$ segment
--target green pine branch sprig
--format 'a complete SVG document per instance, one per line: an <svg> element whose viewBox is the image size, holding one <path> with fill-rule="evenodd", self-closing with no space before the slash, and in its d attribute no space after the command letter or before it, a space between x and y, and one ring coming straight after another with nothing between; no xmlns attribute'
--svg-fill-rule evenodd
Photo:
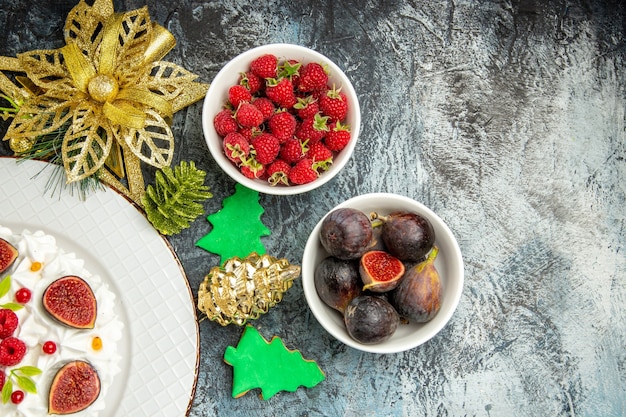
<svg viewBox="0 0 626 417"><path fill-rule="evenodd" d="M189 162L182 161L176 168L165 167L156 172L154 185L148 185L146 191L141 200L148 219L159 232L165 235L178 234L183 228L188 228L191 222L204 213L204 209L201 202L212 197L208 186L204 186L205 172L196 168L193 161Z"/></svg>

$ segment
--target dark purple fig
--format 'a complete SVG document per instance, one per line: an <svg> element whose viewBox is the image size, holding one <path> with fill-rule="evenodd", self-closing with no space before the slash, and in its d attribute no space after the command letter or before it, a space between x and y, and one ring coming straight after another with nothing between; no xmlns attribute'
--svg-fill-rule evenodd
<svg viewBox="0 0 626 417"><path fill-rule="evenodd" d="M314 283L318 295L323 302L332 308L342 313L350 301L357 296L361 294L361 289L362 283L359 274L357 261L343 260L333 257L327 257L317 266L314 275Z"/></svg>
<svg viewBox="0 0 626 417"><path fill-rule="evenodd" d="M435 246L428 255L426 260L407 270L399 285L390 294L390 302L395 308L401 317L405 318L412 322L421 323L426 322L432 319L440 309L442 292L440 277L434 263L438 253L438 248Z"/></svg>
<svg viewBox="0 0 626 417"><path fill-rule="evenodd" d="M362 256L359 262L359 273L364 285L363 290L369 290L375 292L385 292L396 288L405 272L404 264L397 258L384 251L369 251Z"/></svg>
<svg viewBox="0 0 626 417"><path fill-rule="evenodd" d="M87 362L77 360L66 364L56 373L51 384L48 403L48 414L63 415L76 413L85 409L91 405L99 396L101 388L100 380L97 372L93 366Z"/></svg>
<svg viewBox="0 0 626 417"><path fill-rule="evenodd" d="M402 211L392 213L384 217L380 217L383 221L382 238L387 249L390 253L405 262L420 262L432 248L435 242L435 232L429 220L422 216L411 212Z"/></svg>
<svg viewBox="0 0 626 417"><path fill-rule="evenodd" d="M369 248L372 238L372 227L369 217L364 213L359 210L352 208L341 208L333 211L326 216L322 222L320 233L320 242L327 252L331 255L343 260L357 259L361 257Z"/></svg>
<svg viewBox="0 0 626 417"><path fill-rule="evenodd" d="M16 248L11 244L7 241L1 238L0 239L0 273L2 273L8 269L13 263L18 256L18 252Z"/></svg>
<svg viewBox="0 0 626 417"><path fill-rule="evenodd" d="M380 297L366 295L362 295L355 298L349 303L344 312L344 321L349 335L355 340L364 344L374 344L382 342L390 338L395 332L399 324L399 318L398 314L389 302Z"/></svg>

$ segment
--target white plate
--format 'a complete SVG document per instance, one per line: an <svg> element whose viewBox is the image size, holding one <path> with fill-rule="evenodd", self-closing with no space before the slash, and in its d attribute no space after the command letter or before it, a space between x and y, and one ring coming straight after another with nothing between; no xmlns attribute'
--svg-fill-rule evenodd
<svg viewBox="0 0 626 417"><path fill-rule="evenodd" d="M124 197L111 189L90 194L84 202L66 192L61 196L44 191L53 167L46 163L35 161L17 161L12 158L0 158L0 223L19 233L22 229L41 230L56 237L60 247L85 260L87 269L103 278L118 296L118 311L125 324L125 334L121 342L123 372L117 375L107 395L106 410L99 417L151 417L155 416L180 417L188 414L197 382L199 353L199 331L193 295L181 265L166 240L156 232L140 211Z"/></svg>

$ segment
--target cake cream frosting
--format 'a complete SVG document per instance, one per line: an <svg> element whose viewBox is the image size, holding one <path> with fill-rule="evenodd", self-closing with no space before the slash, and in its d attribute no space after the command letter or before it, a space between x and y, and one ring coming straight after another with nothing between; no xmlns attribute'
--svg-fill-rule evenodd
<svg viewBox="0 0 626 417"><path fill-rule="evenodd" d="M11 289L0 300L0 308L7 303L15 303L15 293L21 288L28 288L32 294L31 300L15 312L20 322L14 334L27 345L27 351L22 361L16 366L0 368L8 376L12 369L33 365L41 370L41 374L32 377L37 387L37 394L26 393L22 402L16 405L9 400L5 404L0 400L0 417L33 417L48 416L48 395L52 379L63 364L75 360L86 360L97 370L101 383L101 392L96 401L86 409L71 415L75 417L96 417L105 407L105 399L108 389L115 381L115 376L120 373L121 356L117 348L122 335L123 323L115 311L116 296L100 276L89 272L83 260L57 246L56 238L41 231L32 232L25 230L16 234L9 228L0 226L0 236L18 249L19 255L13 265L0 276L0 281L10 275ZM66 275L79 276L89 284L97 300L97 317L94 329L75 329L62 325L46 313L42 304L42 296L46 288L54 281ZM53 341L58 347L53 354L44 353L41 346L48 341ZM14 384L14 390L19 388Z"/></svg>

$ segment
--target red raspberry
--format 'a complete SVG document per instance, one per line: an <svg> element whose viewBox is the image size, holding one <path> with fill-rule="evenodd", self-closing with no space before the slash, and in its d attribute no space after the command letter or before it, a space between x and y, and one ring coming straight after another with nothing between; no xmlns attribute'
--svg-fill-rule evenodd
<svg viewBox="0 0 626 417"><path fill-rule="evenodd" d="M280 150L280 144L278 139L270 133L262 133L262 134L253 138L251 144L254 149L256 154L255 158L257 162L263 165L267 165L275 160Z"/></svg>
<svg viewBox="0 0 626 417"><path fill-rule="evenodd" d="M263 114L258 108L253 105L249 103L242 103L237 110L235 114L235 117L240 126L245 127L257 127L261 125L263 121Z"/></svg>
<svg viewBox="0 0 626 417"><path fill-rule="evenodd" d="M297 124L295 117L291 113L284 111L279 111L270 117L268 121L268 127L270 132L278 139L281 144L294 136Z"/></svg>
<svg viewBox="0 0 626 417"><path fill-rule="evenodd" d="M311 62L302 67L299 79L298 90L302 92L311 92L324 89L328 82L328 73L324 67L320 63Z"/></svg>
<svg viewBox="0 0 626 417"><path fill-rule="evenodd" d="M241 173L246 177L252 179L260 179L264 178L266 170L265 167L257 163L258 164L249 164L241 166Z"/></svg>
<svg viewBox="0 0 626 417"><path fill-rule="evenodd" d="M231 104L236 110L242 102L249 102L252 100L252 96L249 90L245 87L241 85L234 85L229 88L228 95L228 99Z"/></svg>
<svg viewBox="0 0 626 417"><path fill-rule="evenodd" d="M269 80L266 86L266 96L278 106L289 110L296 104L297 100L291 80L287 78L283 78L279 80Z"/></svg>
<svg viewBox="0 0 626 417"><path fill-rule="evenodd" d="M301 141L296 138L291 138L283 143L279 153L279 157L289 163L294 163L302 159L308 149Z"/></svg>
<svg viewBox="0 0 626 417"><path fill-rule="evenodd" d="M0 392L3 388L6 380L6 376L4 372L2 371L0 371Z"/></svg>
<svg viewBox="0 0 626 417"><path fill-rule="evenodd" d="M263 88L264 84L264 80L260 77L250 71L240 74L239 83L248 89L252 95L258 93Z"/></svg>
<svg viewBox="0 0 626 417"><path fill-rule="evenodd" d="M324 94L320 96L319 105L320 110L324 115L328 116L332 119L340 121L344 121L347 115L348 109L348 101L346 95L338 89L332 88Z"/></svg>
<svg viewBox="0 0 626 417"><path fill-rule="evenodd" d="M275 186L279 184L289 185L288 174L291 168L291 165L282 159L277 159L267 167L267 171L268 181L270 185Z"/></svg>
<svg viewBox="0 0 626 417"><path fill-rule="evenodd" d="M17 315L12 310L6 309L0 309L0 339L4 339L12 336L18 325L19 321Z"/></svg>
<svg viewBox="0 0 626 417"><path fill-rule="evenodd" d="M324 162L329 162L332 160L333 156L332 152L321 142L317 142L310 146L309 150L305 156L310 159L315 163Z"/></svg>
<svg viewBox="0 0 626 417"><path fill-rule="evenodd" d="M312 159L313 163L313 169L318 172L323 172L329 169L333 162L333 154L321 141L312 145L311 146L306 156L307 158Z"/></svg>
<svg viewBox="0 0 626 417"><path fill-rule="evenodd" d="M349 127L340 123L341 122L334 122L331 126L329 131L324 139L325 145L332 151L340 151L346 147L351 138L350 131Z"/></svg>
<svg viewBox="0 0 626 417"><path fill-rule="evenodd" d="M317 112L315 116L303 120L301 124L296 128L295 136L302 141L308 140L310 145L320 141L324 138L329 130L328 123L328 116L322 116Z"/></svg>
<svg viewBox="0 0 626 417"><path fill-rule="evenodd" d="M298 84L299 80L299 71L302 65L299 61L294 59L291 59L286 61L278 67L278 77L284 78L288 78L291 80L294 87Z"/></svg>
<svg viewBox="0 0 626 417"><path fill-rule="evenodd" d="M214 127L217 133L222 137L226 136L229 133L237 131L238 127L237 121L234 119L233 112L229 109L224 109L215 116L214 121Z"/></svg>
<svg viewBox="0 0 626 417"><path fill-rule="evenodd" d="M24 342L17 338L13 337L8 337L0 342L0 365L5 366L12 366L16 365L21 362L26 352L26 346Z"/></svg>
<svg viewBox="0 0 626 417"><path fill-rule="evenodd" d="M227 135L223 140L223 148L224 152L228 159L238 165L242 163L248 158L250 151L248 142L244 136L236 132L232 132Z"/></svg>
<svg viewBox="0 0 626 417"><path fill-rule="evenodd" d="M258 135L262 132L259 128L260 127L241 127L243 128L239 128L237 132L244 136L247 141L249 142L253 139L252 138Z"/></svg>
<svg viewBox="0 0 626 417"><path fill-rule="evenodd" d="M266 54L256 58L251 62L250 69L251 72L261 78L276 78L277 76L278 59L275 55L271 54Z"/></svg>
<svg viewBox="0 0 626 417"><path fill-rule="evenodd" d="M296 104L292 107L296 110L296 114L300 119L304 119L315 116L315 114L319 112L319 105L317 99L311 95L304 97L299 97Z"/></svg>
<svg viewBox="0 0 626 417"><path fill-rule="evenodd" d="M260 97L253 100L252 104L260 110L263 115L263 121L267 121L271 117L275 110L275 107L272 101L264 97Z"/></svg>
<svg viewBox="0 0 626 417"><path fill-rule="evenodd" d="M289 172L288 176L290 182L297 185L309 183L317 179L318 175L316 171L312 167L312 160L305 158L300 161L293 166Z"/></svg>

